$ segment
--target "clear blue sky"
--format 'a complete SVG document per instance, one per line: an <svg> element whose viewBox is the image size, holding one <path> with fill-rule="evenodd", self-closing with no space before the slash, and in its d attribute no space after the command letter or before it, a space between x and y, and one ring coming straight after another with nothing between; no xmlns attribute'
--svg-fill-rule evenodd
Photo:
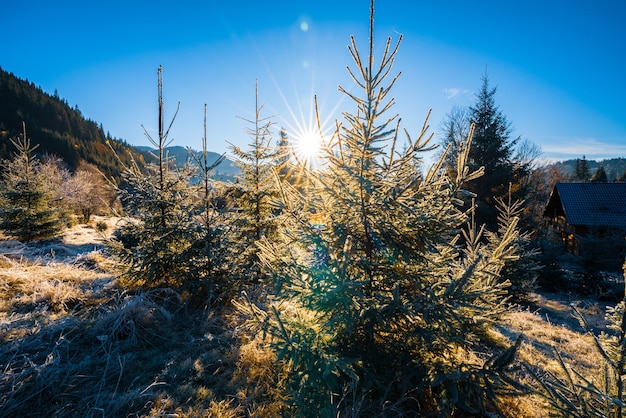
<svg viewBox="0 0 626 418"><path fill-rule="evenodd" d="M141 124L152 134L157 126L156 70L162 64L166 115L172 116L178 101L182 104L171 134L173 145L201 147L204 103L208 104L208 148L218 152L228 151L229 143L242 145L248 142L245 119L254 118L256 79L265 116L274 116L275 128L285 127L293 136L298 127L309 124L314 93L318 96L322 117L332 120L353 107L336 89L339 84L352 89L345 67L354 67L346 47L352 34L364 54L367 48L369 0L207 1L27 1L5 1L1 14L2 42L0 50L0 67L67 100L113 135L135 145L147 145ZM403 72L393 94L405 129L417 136L428 109L432 108L430 128L437 133L444 117L454 105L471 105L486 70L492 85L497 86L496 102L512 124L513 132L540 145L547 159L626 157L626 0L430 1L406 1L376 0L375 45L379 52L388 37L404 36L394 69Z"/></svg>

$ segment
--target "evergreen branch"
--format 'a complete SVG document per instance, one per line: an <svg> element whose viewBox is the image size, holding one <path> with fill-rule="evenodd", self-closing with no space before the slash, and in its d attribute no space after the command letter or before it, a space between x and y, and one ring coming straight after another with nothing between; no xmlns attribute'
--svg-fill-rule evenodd
<svg viewBox="0 0 626 418"><path fill-rule="evenodd" d="M366 70L362 63L358 50L354 36L350 36L350 45L348 46L348 50L352 58L355 63L361 74L362 80L368 80L368 75ZM360 82L359 80L353 73L349 66L346 66L347 71L358 86L363 89L367 89L366 88L365 84Z"/></svg>
<svg viewBox="0 0 626 418"><path fill-rule="evenodd" d="M180 109L180 100L177 105L177 107L172 118L171 119L167 129L164 135L164 139L168 139L170 131L173 125L178 113ZM173 139L171 141L164 143L164 147L165 147L172 143Z"/></svg>
<svg viewBox="0 0 626 418"><path fill-rule="evenodd" d="M379 68L378 72L372 76L373 84L375 86L381 81L386 78L389 73L392 69L396 54L402 41L402 35L400 35L398 40L393 50L390 54L389 52L392 39L391 37L387 38L385 47Z"/></svg>
<svg viewBox="0 0 626 418"><path fill-rule="evenodd" d="M338 88L339 91L347 96L360 106L364 104L365 103L364 100L352 94L346 90L340 85ZM344 113L344 117L345 116L348 114Z"/></svg>

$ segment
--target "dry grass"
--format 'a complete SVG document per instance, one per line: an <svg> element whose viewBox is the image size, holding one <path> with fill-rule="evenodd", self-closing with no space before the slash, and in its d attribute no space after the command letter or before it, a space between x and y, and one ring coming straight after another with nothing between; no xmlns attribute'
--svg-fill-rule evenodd
<svg viewBox="0 0 626 418"><path fill-rule="evenodd" d="M523 342L518 353L518 360L536 370L541 376L550 373L563 379L565 375L561 365L555 357L553 350L558 350L570 370L575 369L591 381L601 385L601 377L598 372L599 366L603 361L590 335L585 331L575 318L570 303L574 303L590 322L596 334L606 330L605 311L598 303L569 300L563 296L551 294L545 295L536 294L528 307L513 309L504 317L503 325L493 330L492 338L504 345L511 345L518 335L523 334ZM555 416L555 412L550 410L547 401L539 395L529 395L524 397L505 399L506 409L511 417L544 417ZM523 384L538 388L538 383L522 370L516 375Z"/></svg>
<svg viewBox="0 0 626 418"><path fill-rule="evenodd" d="M553 348L558 349L566 360L581 373L592 378L597 371L597 366L602 361L591 336L586 332L573 315L573 310L566 301L556 298L548 299L544 296L536 295L534 307L538 308L532 312L528 309L522 309L510 313L506 316L505 321L511 331L524 334L525 340L519 357L528 364L537 365L548 371L559 374L561 369L552 352ZM593 327L595 334L606 330L605 309L595 304L580 309Z"/></svg>
<svg viewBox="0 0 626 418"><path fill-rule="evenodd" d="M233 416L241 411L234 403L236 392L229 384L237 357L232 351L233 344L216 317L207 312L188 312L176 292L158 291L129 294L116 285L114 265L106 255L101 234L96 231L95 224L76 226L66 231L60 239L27 244L14 241L0 241L0 366L0 416L159 416ZM113 232L116 219L108 219L107 233Z"/></svg>
<svg viewBox="0 0 626 418"><path fill-rule="evenodd" d="M274 354L258 336L239 335L239 341L232 336L233 322L225 323L224 316L208 311L189 311L174 291L128 293L117 285L115 265L110 261L95 222L107 222L106 233L112 233L118 220L101 218L90 225L79 225L67 230L61 239L30 244L13 241L0 241L0 405L0 416L110 417L115 416L238 417L270 417L284 415L287 409L283 393L285 377L276 366ZM504 323L492 331L492 339L502 346L509 346L521 332L525 337L519 353L519 360L540 370L562 375L562 370L552 354L552 347L558 347L566 362L591 379L595 377L599 357L591 339L571 316L568 300L538 295L530 306L513 310L506 315ZM502 408L508 416L541 417L551 416L545 400L537 396L504 398ZM602 330L604 310L599 304L588 302L579 305L597 331ZM526 384L533 383L521 370L518 377Z"/></svg>

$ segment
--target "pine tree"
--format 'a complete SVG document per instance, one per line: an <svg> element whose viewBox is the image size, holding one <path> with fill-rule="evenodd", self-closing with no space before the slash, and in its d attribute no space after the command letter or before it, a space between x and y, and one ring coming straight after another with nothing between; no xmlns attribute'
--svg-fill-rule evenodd
<svg viewBox="0 0 626 418"><path fill-rule="evenodd" d="M292 152L291 145L285 129L281 128L278 134L278 141L276 141L276 157L275 159L276 169L278 173L278 177L282 180L287 181L294 180L290 178L293 173L293 165L290 160Z"/></svg>
<svg viewBox="0 0 626 418"><path fill-rule="evenodd" d="M225 153L213 162L209 163L207 144L206 116L207 108L205 104L204 113L204 134L202 140L202 153L190 153L200 174L201 186L200 194L202 205L197 217L198 221L195 239L186 255L190 265L189 276L195 279L185 287L203 298L202 302L209 305L214 301L223 301L231 298L236 288L231 277L236 265L232 256L233 250L236 246L232 239L236 235L230 213L231 208L225 205L224 190L212 178L213 172L226 158Z"/></svg>
<svg viewBox="0 0 626 418"><path fill-rule="evenodd" d="M472 148L469 153L469 167L474 170L480 167L485 167L485 174L480 178L467 184L466 188L478 196L477 200L476 219L479 224L486 224L490 229L495 229L497 216L496 203L497 198L503 199L507 196L509 184L513 185L514 198L523 200L526 196L523 188L522 179L529 174L532 161L516 161L515 149L521 138L513 138L511 124L495 102L496 87L490 88L488 76L485 74L482 79L482 85L476 96L476 103L469 108L470 114L470 120L475 126L472 142Z"/></svg>
<svg viewBox="0 0 626 418"><path fill-rule="evenodd" d="M50 188L45 173L41 168L44 167L34 154L37 146L31 146L30 140L27 136L25 124L23 124L23 136L10 140L17 150L14 154L12 160L3 162L2 188L0 192L0 229L7 235L23 240L31 240L52 237L59 233L62 227L59 210L53 206L54 189Z"/></svg>
<svg viewBox="0 0 626 418"><path fill-rule="evenodd" d="M289 161L291 153L290 144L286 131L282 127L279 131L279 138L276 145L276 163L279 168L279 170Z"/></svg>
<svg viewBox="0 0 626 418"><path fill-rule="evenodd" d="M389 38L379 64L374 66L373 29L374 5L371 1L369 52L363 60L353 38L348 49L358 69L350 74L363 92L362 97L339 87L356 106L355 113L347 112L325 151L320 171L307 173L313 181L311 189L301 190L282 183L280 228L276 240L261 240L261 256L279 285L277 300L267 304L249 299L236 304L249 317L248 326L268 332L282 367L298 416L380 416L395 410L398 416L411 413L448 415L459 412L485 414L488 408L497 408L493 394L505 366L512 360L515 346L488 361L466 361L475 346L487 343L484 329L503 313L508 282L499 278L505 260L513 256L512 243L517 235L515 218L498 234L484 235L484 229L469 227L463 231L465 246L459 247L459 234L468 216L459 206L463 183L479 177L483 170L471 171L467 165L470 140L463 147L453 177L442 170L445 155L424 174L416 172L422 150L430 148L427 122L415 140L408 135L403 150L398 142L398 116L386 116L394 102L388 96L398 76L388 80L401 39L394 46Z"/></svg>
<svg viewBox="0 0 626 418"><path fill-rule="evenodd" d="M607 175L602 165L600 165L594 174L591 179L591 182L601 182L606 183L608 180Z"/></svg>
<svg viewBox="0 0 626 418"><path fill-rule="evenodd" d="M154 139L145 131L146 136L157 149L157 163L147 165L145 171L135 162L125 167L123 179L128 186L117 189L128 217L117 232L116 239L111 242L115 254L126 268L124 276L124 283L129 286L147 289L161 287L166 287L189 292L186 287L195 283L189 283L190 260L187 253L196 240L197 230L195 216L197 212L197 190L190 182L193 172L187 169L180 171L175 167L165 153L165 148L169 143L168 137L171 125L166 130L164 124L164 107L162 95L162 67L158 68L158 138Z"/></svg>
<svg viewBox="0 0 626 418"><path fill-rule="evenodd" d="M590 175L590 171L588 163L585 156L583 155L582 159L576 159L575 170L575 177L579 180L586 181L589 179Z"/></svg>
<svg viewBox="0 0 626 418"><path fill-rule="evenodd" d="M253 127L245 129L251 140L246 150L233 145L232 149L241 172L238 182L240 188L238 192L239 196L236 200L238 214L234 221L237 231L235 241L240 248L235 251L239 256L237 264L238 268L233 274L245 282L252 283L259 283L263 280L264 275L258 254L259 250L257 243L273 234L275 229L273 209L271 202L276 196L274 169L277 156L276 150L272 145L271 118L262 116L263 105L259 105L258 98L258 83L255 90L255 116L254 120L243 119Z"/></svg>
<svg viewBox="0 0 626 418"><path fill-rule="evenodd" d="M529 232L520 232L512 244L518 257L506 261L501 273L502 277L510 281L509 293L514 301L519 301L527 299L536 288L537 279L542 267L538 260L541 252L533 246L533 241ZM503 236L506 232L503 228L520 218L524 209L525 202L517 200L513 201L510 192L508 196L508 201L501 199L497 199L497 208L499 212L498 221L500 228L499 233Z"/></svg>

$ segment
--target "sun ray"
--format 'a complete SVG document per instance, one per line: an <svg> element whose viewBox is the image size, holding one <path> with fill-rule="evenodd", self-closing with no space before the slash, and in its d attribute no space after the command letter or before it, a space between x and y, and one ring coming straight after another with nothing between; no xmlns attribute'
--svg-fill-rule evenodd
<svg viewBox="0 0 626 418"><path fill-rule="evenodd" d="M336 127L335 121L341 117L340 108L347 96L343 94L339 95L338 100L332 104L330 112L326 109L320 110L320 115L316 114L317 103L315 98L316 90L327 86L316 86L317 72L321 64L314 60L306 66L299 62L292 62L279 68L286 73L275 73L260 48L256 48L259 58L276 92L284 112L279 112L281 129L284 129L295 156L294 160L307 165L311 168L319 168L322 163L324 150L329 147L331 136ZM355 86L355 82L348 82L346 90L351 90ZM328 101L328 97L323 97L322 102ZM310 55L315 56L315 52Z"/></svg>

